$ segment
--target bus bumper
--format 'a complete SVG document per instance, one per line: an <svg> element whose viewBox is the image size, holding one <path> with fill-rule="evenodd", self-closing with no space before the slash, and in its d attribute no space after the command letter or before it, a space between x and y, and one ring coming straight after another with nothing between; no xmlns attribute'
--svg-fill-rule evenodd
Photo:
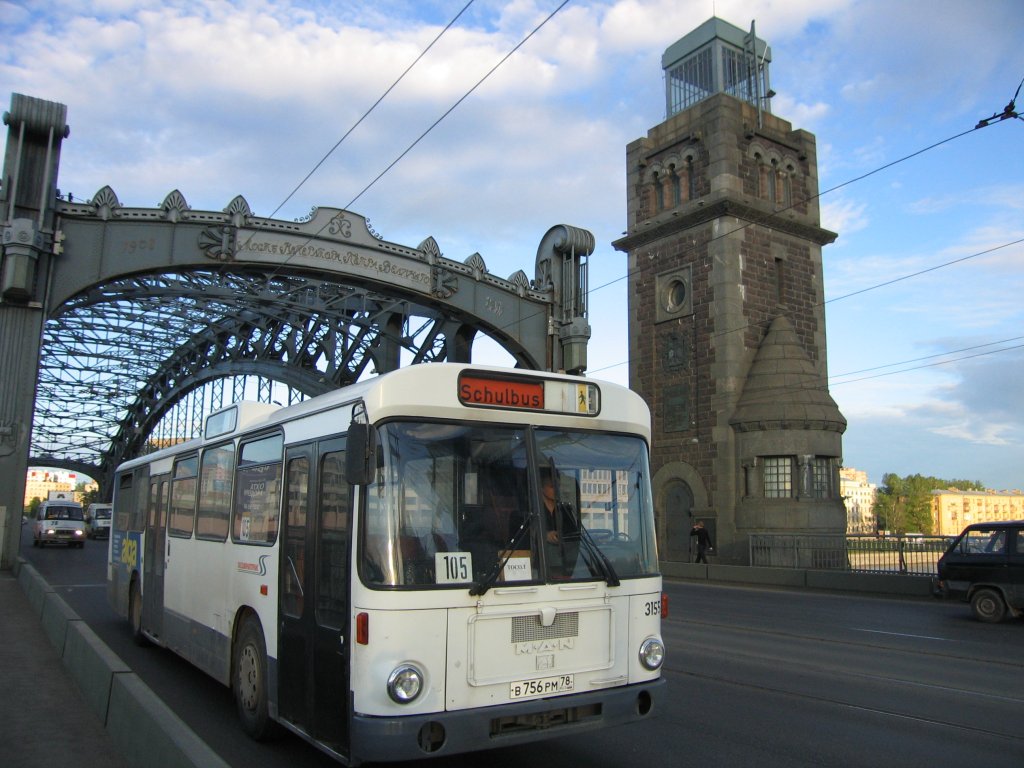
<svg viewBox="0 0 1024 768"><path fill-rule="evenodd" d="M450 755L524 743L644 720L653 715L658 701L665 693L665 677L648 682L582 694L575 694L463 711L444 712L398 718L371 717L357 714L353 716L350 743L353 762L388 762L419 759L430 756Z"/></svg>

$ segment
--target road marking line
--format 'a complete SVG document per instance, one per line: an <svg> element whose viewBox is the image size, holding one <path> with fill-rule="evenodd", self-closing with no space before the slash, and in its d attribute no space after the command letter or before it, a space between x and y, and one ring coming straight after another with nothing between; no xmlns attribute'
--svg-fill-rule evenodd
<svg viewBox="0 0 1024 768"><path fill-rule="evenodd" d="M954 639L948 638L919 635L906 633L890 632L859 628L851 628L855 631L887 635L923 639L935 640L939 641L954 642Z"/></svg>

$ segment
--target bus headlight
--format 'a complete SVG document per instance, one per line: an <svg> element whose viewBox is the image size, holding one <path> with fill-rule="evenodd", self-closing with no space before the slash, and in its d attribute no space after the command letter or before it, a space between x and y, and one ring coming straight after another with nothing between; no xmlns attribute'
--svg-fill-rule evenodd
<svg viewBox="0 0 1024 768"><path fill-rule="evenodd" d="M642 665L649 670L657 670L662 664L664 659L665 647L659 639L651 637L643 641L640 648L639 655L639 659Z"/></svg>
<svg viewBox="0 0 1024 768"><path fill-rule="evenodd" d="M402 704L409 703L416 699L422 690L423 682L423 674L418 668L410 664L403 664L392 671L387 682L387 691L390 698L397 703Z"/></svg>

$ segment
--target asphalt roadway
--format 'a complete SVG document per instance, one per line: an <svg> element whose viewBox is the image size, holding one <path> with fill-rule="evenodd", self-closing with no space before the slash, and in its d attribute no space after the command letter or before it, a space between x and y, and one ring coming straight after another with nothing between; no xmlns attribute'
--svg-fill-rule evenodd
<svg viewBox="0 0 1024 768"><path fill-rule="evenodd" d="M755 590L667 581L672 613L662 627L672 654L665 669L675 693L656 722L613 736L567 737L538 746L437 761L438 766L518 765L544 761L562 765L625 766L647 752L654 764L794 767L898 765L904 767L1024 766L1024 739L1018 726L1024 709L1024 664L1019 659L1021 620L986 626L971 619L966 605L939 601L869 598L803 591ZM146 665L131 668L114 653L76 613L88 601L102 601L101 592L74 567L75 552L24 550L15 573L0 573L0 672L9 687L0 698L0 767L71 765L90 766L226 766L222 754L235 764L298 765L303 754L319 755L311 748L273 756L271 748L260 745L266 760L250 763L222 744L216 753L199 737L210 730L187 709L170 710L154 693L161 683L140 677ZM233 731L209 740L210 746L237 734ZM62 564L57 578L47 560Z"/></svg>

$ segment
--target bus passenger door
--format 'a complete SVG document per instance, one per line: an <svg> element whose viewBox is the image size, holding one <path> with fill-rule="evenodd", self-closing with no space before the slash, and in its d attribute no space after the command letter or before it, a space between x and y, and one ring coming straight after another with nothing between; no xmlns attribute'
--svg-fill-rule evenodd
<svg viewBox="0 0 1024 768"><path fill-rule="evenodd" d="M321 442L314 451L312 447L289 448L286 457L286 492L285 525L282 545L278 663L278 695L280 716L341 755L348 755L348 717L349 681L347 672L348 558L351 489L345 478L344 439Z"/></svg>
<svg viewBox="0 0 1024 768"><path fill-rule="evenodd" d="M349 612L349 541L352 489L345 476L345 439L320 442L318 451L316 548L314 583L315 603L312 688L314 715L314 736L343 754L348 754L348 709L350 682L348 674Z"/></svg>
<svg viewBox="0 0 1024 768"><path fill-rule="evenodd" d="M310 576L312 561L307 556L307 539L312 540L312 535L307 530L307 522L313 519L309 512L311 468L313 461L312 446L287 449L285 465L285 516L281 547L278 658L278 707L280 717L306 732L310 732L309 705L306 693L309 680L312 626L310 585L314 582Z"/></svg>
<svg viewBox="0 0 1024 768"><path fill-rule="evenodd" d="M168 475L163 475L150 478L146 518L145 553L143 571L143 582L144 586L143 599L142 626L156 638L162 635L164 591L164 576L166 549L166 516L168 485Z"/></svg>

